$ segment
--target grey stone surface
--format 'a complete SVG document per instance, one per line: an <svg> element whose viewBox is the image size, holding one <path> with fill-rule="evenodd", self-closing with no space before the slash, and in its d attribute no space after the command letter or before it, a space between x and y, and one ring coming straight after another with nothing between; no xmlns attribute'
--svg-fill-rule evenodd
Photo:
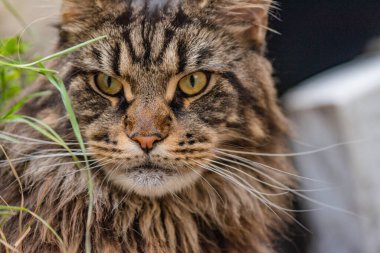
<svg viewBox="0 0 380 253"><path fill-rule="evenodd" d="M328 147L326 150L307 155L300 155L295 157L296 165L304 176L318 181L302 180L304 189L312 190L306 195L316 201L304 201L304 208L309 209L321 209L309 212L307 216L312 230L313 245L310 253L380 253L380 95L380 54L361 58L331 70L303 83L300 87L288 93L284 100L287 111L294 125L295 137L298 141L294 141L294 148L296 152L301 152ZM313 191L315 188L325 188L329 189Z"/></svg>

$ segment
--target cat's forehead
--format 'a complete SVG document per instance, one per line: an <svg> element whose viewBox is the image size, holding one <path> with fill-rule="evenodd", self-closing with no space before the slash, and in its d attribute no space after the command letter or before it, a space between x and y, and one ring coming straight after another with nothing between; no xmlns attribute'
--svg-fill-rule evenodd
<svg viewBox="0 0 380 253"><path fill-rule="evenodd" d="M143 9L136 9L127 8L94 32L94 36L108 35L108 39L96 45L98 52L85 55L101 55L101 62L103 66L112 68L113 72L142 82L151 78L164 79L168 76L176 75L182 73L190 73L198 70L217 71L228 69L228 64L240 55L235 44L229 36L211 25L190 14L180 6L176 9L166 10L155 14L149 13Z"/></svg>
<svg viewBox="0 0 380 253"><path fill-rule="evenodd" d="M154 92L160 91L164 92L169 82L173 77L180 78L197 71L223 73L231 70L231 66L240 59L245 51L240 48L232 36L216 25L208 21L180 1L144 1L137 0L133 1L123 1L122 7L111 15L107 15L107 19L93 30L91 37L107 35L107 39L85 49L81 57L76 59L76 63L97 72L102 72L108 75L126 80L135 88L139 89L143 93L154 90Z"/></svg>

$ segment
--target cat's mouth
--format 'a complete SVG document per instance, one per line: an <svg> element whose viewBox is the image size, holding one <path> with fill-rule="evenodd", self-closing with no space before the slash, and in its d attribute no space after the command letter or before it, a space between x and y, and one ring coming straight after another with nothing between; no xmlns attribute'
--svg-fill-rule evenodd
<svg viewBox="0 0 380 253"><path fill-rule="evenodd" d="M146 173L164 173L168 175L175 173L175 169L161 166L150 161L148 161L143 164L138 166L133 167L129 169L128 170L129 173L134 173L136 172L141 174Z"/></svg>
<svg viewBox="0 0 380 253"><path fill-rule="evenodd" d="M131 190L140 195L152 197L162 196L171 193L176 192L194 183L199 178L199 173L188 173L194 170L186 171L178 167L166 165L160 165L149 160L141 164L133 167L123 168L116 170L108 171L109 173L108 177L112 182L130 193Z"/></svg>

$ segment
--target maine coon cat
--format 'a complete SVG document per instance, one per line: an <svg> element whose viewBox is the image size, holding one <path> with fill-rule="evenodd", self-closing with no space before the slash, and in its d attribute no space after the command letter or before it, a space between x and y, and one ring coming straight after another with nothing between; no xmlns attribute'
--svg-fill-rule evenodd
<svg viewBox="0 0 380 253"><path fill-rule="evenodd" d="M90 222L92 252L203 253L239 252L270 253L277 252L277 242L287 234L292 215L293 190L296 186L293 169L286 158L266 155L286 152L287 124L277 104L270 63L265 57L265 38L268 17L272 4L270 0L82 0L63 0L58 49L63 49L105 34L107 38L56 60L52 67L58 70L68 90L85 140L94 182L93 218ZM27 126L20 124L6 124L4 132L10 135L23 137L20 143L2 143L11 159L21 180L25 206L45 219L63 239L63 247L47 228L29 214L23 214L22 223L31 227L31 232L20 231L18 213L1 222L8 241L12 245L23 236L22 240L16 245L20 252L84 252L87 211L89 207L87 181L69 154ZM45 80L41 80L24 93L50 89L51 95L30 100L19 113L35 117L50 125L66 140L77 155L81 156L58 92ZM20 187L7 163L3 161L0 172L0 204L21 205Z"/></svg>

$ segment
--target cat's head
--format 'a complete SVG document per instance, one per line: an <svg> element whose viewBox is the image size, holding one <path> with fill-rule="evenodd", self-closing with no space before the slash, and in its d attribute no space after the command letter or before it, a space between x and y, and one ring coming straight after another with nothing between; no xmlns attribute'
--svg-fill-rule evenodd
<svg viewBox="0 0 380 253"><path fill-rule="evenodd" d="M271 77L271 67L262 55L270 1L266 0L182 0L157 0L153 1L123 0L63 0L60 47L66 47L106 34L106 39L81 49L67 59L65 80L90 151L99 162L111 182L125 190L148 196L159 196L184 189L201 180L202 174L211 169L211 161L216 159L216 150L226 145L253 147L267 143L276 127L275 121L281 121L281 114L277 109Z"/></svg>

